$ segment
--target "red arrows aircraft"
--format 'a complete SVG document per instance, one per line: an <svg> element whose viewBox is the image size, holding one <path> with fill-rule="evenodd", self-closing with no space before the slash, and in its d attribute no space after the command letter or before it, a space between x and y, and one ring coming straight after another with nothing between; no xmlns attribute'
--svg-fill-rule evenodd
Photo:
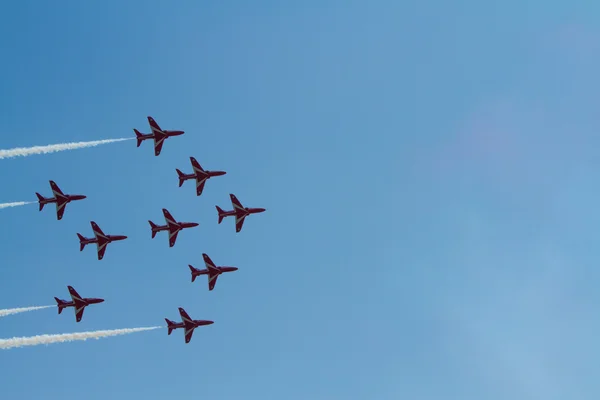
<svg viewBox="0 0 600 400"><path fill-rule="evenodd" d="M107 244L116 241L127 239L127 236L121 235L106 235L93 220L91 224L95 238L87 238L78 233L77 234L80 241L80 252L84 249L87 244L96 243L97 245L98 257L98 261L103 259Z"/></svg>
<svg viewBox="0 0 600 400"><path fill-rule="evenodd" d="M167 224L161 226L157 225L151 221L148 221L151 227L152 234L152 238L154 238L157 232L168 230L169 232L169 247L173 247L176 241L179 231L185 228L189 228L194 227L199 225L198 223L190 222L177 222L172 216L167 209L162 209L166 223Z"/></svg>
<svg viewBox="0 0 600 400"><path fill-rule="evenodd" d="M152 133L146 134L141 134L137 129L133 129L136 135L137 143L137 147L140 147L142 141L149 139L154 139L155 156L158 156L161 152L162 147L165 139L172 136L176 136L184 134L184 131L176 130L162 130L155 120L151 116L147 116L148 120Z"/></svg>
<svg viewBox="0 0 600 400"><path fill-rule="evenodd" d="M64 308L70 307L74 307L75 314L76 318L76 322L80 322L82 318L84 311L85 307L92 304L96 304L104 302L104 299L96 298L82 298L72 286L68 286L68 288L72 301L67 301L54 297L57 303L58 310L58 314L60 314Z"/></svg>
<svg viewBox="0 0 600 400"><path fill-rule="evenodd" d="M176 323L165 318L167 324L168 330L168 335L170 335L173 330L180 328L184 328L185 344L189 343L192 337L194 329L200 326L210 325L215 322L208 320L192 320L183 308L179 307L179 311L182 321L181 323Z"/></svg>
<svg viewBox="0 0 600 400"><path fill-rule="evenodd" d="M179 177L179 187L181 187L185 181L191 179L195 179L196 183L196 188L197 196L201 195L206 181L212 177L225 175L227 173L224 171L212 171L204 170L194 157L189 157L193 168L193 174L185 174L177 168L176 170Z"/></svg>
<svg viewBox="0 0 600 400"><path fill-rule="evenodd" d="M189 266L191 273L191 281L194 282L197 276L204 275L208 275L208 283L209 291L213 290L216 283L219 275L225 272L233 272L238 270L238 267L220 266L216 266L206 253L202 253L205 263L206 269L202 270L194 268L191 264Z"/></svg>
<svg viewBox="0 0 600 400"><path fill-rule="evenodd" d="M65 211L66 204L72 201L85 199L87 197L84 195L74 195L64 194L58 186L54 181L50 180L49 182L52 191L55 197L51 198L45 198L40 194L36 192L36 194L39 200L39 211L41 211L45 204L56 203L57 216L57 220L61 220Z"/></svg>
<svg viewBox="0 0 600 400"><path fill-rule="evenodd" d="M236 232L240 232L242 228L245 219L248 215L263 212L267 209L263 208L253 208L243 207L241 203L234 194L230 194L231 201L233 206L234 210L230 211L226 211L222 210L219 206L216 206L218 213L219 218L218 221L219 225L225 217L230 216L235 216Z"/></svg>

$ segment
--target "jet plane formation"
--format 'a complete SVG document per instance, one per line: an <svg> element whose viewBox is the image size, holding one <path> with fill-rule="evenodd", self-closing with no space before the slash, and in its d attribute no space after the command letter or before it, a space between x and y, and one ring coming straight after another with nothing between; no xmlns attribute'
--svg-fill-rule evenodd
<svg viewBox="0 0 600 400"><path fill-rule="evenodd" d="M227 171L215 170L205 170L200 164L195 157L189 157L192 169L191 173L185 173L177 169L179 188L188 180L195 182L197 197L202 195L207 181L214 177L226 175ZM144 134L135 129L137 147L140 147L143 141L153 139L155 156L160 156L166 138L183 135L185 131L179 130L163 130L152 117L148 116L148 122L152 133ZM89 244L96 244L98 261L104 258L108 243L128 239L126 235L106 235L93 219L90 223L94 237L88 238L77 232L80 246L80 252ZM239 270L234 266L217 266L206 253L202 253L205 269L200 269L188 264L191 275L191 282L195 282L196 278L203 275L207 276L208 291L213 291L220 275ZM46 204L55 203L57 220L62 220L67 203L88 198L84 195L78 194L65 194L53 180L49 181L53 197L47 198L36 192L38 199L40 212ZM151 238L154 239L157 233L163 231L168 231L169 247L173 247L176 243L179 232L184 229L199 226L198 222L187 222L177 221L167 209L162 209L166 225L158 225L149 220L151 231ZM219 225L225 217L234 216L236 233L241 231L246 217L250 215L265 212L266 208L258 208L244 207L234 194L229 194L233 209L229 211L225 211L216 205ZM73 307L77 323L81 321L86 307L90 305L105 302L100 298L84 298L71 286L67 286L71 300L64 300L54 297L60 315L65 308ZM165 318L169 335L175 330L180 328L184 330L185 343L189 343L192 338L194 330L198 327L214 324L212 320L193 320L184 309L180 307L179 312L182 322L174 322Z"/></svg>

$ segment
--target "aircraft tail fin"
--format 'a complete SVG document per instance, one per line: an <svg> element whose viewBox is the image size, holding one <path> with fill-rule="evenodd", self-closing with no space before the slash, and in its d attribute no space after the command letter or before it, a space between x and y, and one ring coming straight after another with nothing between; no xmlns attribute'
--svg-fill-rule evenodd
<svg viewBox="0 0 600 400"><path fill-rule="evenodd" d="M191 265L188 265L190 269L191 273L191 282L194 282L197 276L198 276L197 272L198 270Z"/></svg>
<svg viewBox="0 0 600 400"><path fill-rule="evenodd" d="M137 146L135 147L140 147L141 144L144 139L143 140L143 135L136 129L134 129L134 131L136 135L137 142Z"/></svg>
<svg viewBox="0 0 600 400"><path fill-rule="evenodd" d="M168 331L168 335L170 335L175 328L174 327L174 322L169 320L170 319L165 318L166 324L167 322Z"/></svg>
<svg viewBox="0 0 600 400"><path fill-rule="evenodd" d="M64 301L56 297L54 297L55 300L57 304L58 310L58 314L62 314L61 313L64 307Z"/></svg>
<svg viewBox="0 0 600 400"><path fill-rule="evenodd" d="M36 192L36 195L38 199L39 203L39 211L41 211L46 203L45 202L46 198L45 198L40 194Z"/></svg>
<svg viewBox="0 0 600 400"><path fill-rule="evenodd" d="M79 233L77 233L78 239L79 237L80 245L80 251L82 251L88 243L86 241L88 240L84 236Z"/></svg>
<svg viewBox="0 0 600 400"><path fill-rule="evenodd" d="M219 225L222 221L224 217L224 210L223 210L218 206L216 206L216 208L218 212L218 223Z"/></svg>
<svg viewBox="0 0 600 400"><path fill-rule="evenodd" d="M150 237L154 238L156 236L157 230L156 231L157 225L150 220L148 221L151 227L152 232L152 236Z"/></svg>
<svg viewBox="0 0 600 400"><path fill-rule="evenodd" d="M175 170L177 171L179 178L179 186L180 188L183 184L185 180L185 176L183 172L181 170L177 169Z"/></svg>

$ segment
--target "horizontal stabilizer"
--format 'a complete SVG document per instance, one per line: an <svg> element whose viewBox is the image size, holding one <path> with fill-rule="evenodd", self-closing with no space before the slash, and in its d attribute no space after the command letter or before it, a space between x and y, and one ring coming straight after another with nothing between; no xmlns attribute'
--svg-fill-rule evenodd
<svg viewBox="0 0 600 400"><path fill-rule="evenodd" d="M219 225L222 221L224 217L224 210L223 210L218 206L216 206L216 208L218 212L218 223Z"/></svg>
<svg viewBox="0 0 600 400"><path fill-rule="evenodd" d="M88 243L86 243L87 240L89 240L80 234L78 232L77 235L80 241L80 251L82 251Z"/></svg>
<svg viewBox="0 0 600 400"><path fill-rule="evenodd" d="M181 170L177 169L176 170L178 174L179 180L179 186L180 188L183 184L185 180L185 175Z"/></svg>
<svg viewBox="0 0 600 400"><path fill-rule="evenodd" d="M157 225L150 220L148 221L151 227L152 235L151 237L154 238L156 236L157 230L156 231Z"/></svg>
<svg viewBox="0 0 600 400"><path fill-rule="evenodd" d="M39 211L42 211L43 208L46 203L45 202L46 199L40 194L36 192L36 195L39 201Z"/></svg>
<svg viewBox="0 0 600 400"><path fill-rule="evenodd" d="M137 146L135 147L140 147L141 144L144 139L143 140L143 135L136 129L134 129L134 131L136 135L137 142Z"/></svg>

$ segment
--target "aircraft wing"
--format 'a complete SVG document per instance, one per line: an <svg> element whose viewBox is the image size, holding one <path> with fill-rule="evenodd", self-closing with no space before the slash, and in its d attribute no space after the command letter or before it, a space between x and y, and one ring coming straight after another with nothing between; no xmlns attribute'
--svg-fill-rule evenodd
<svg viewBox="0 0 600 400"><path fill-rule="evenodd" d="M57 215L57 219L60 220L62 219L66 208L66 202L60 202L57 197L56 207Z"/></svg>
<svg viewBox="0 0 600 400"><path fill-rule="evenodd" d="M198 162L194 157L190 157L190 159L193 169L195 173L202 172L200 173L205 172L201 166Z"/></svg>
<svg viewBox="0 0 600 400"><path fill-rule="evenodd" d="M160 135L155 133L154 140L155 157L156 156L160 155L164 143L165 137L161 135L159 138L158 135Z"/></svg>
<svg viewBox="0 0 600 400"><path fill-rule="evenodd" d="M54 181L49 181L51 188L52 191L55 197L62 196L60 197L65 197L64 193L61 190L58 186Z"/></svg>
<svg viewBox="0 0 600 400"><path fill-rule="evenodd" d="M242 228L244 221L247 215L246 214L242 214L236 213L236 219L235 223L236 227L236 232L240 232Z"/></svg>
<svg viewBox="0 0 600 400"><path fill-rule="evenodd" d="M97 243L96 241L97 246L98 260L102 260L103 258L107 247L106 247L108 243L106 242L102 242L102 245L99 240Z"/></svg>
<svg viewBox="0 0 600 400"><path fill-rule="evenodd" d="M196 175L196 184L197 196L200 196L202 193L205 185L206 179L206 177L200 177L200 175Z"/></svg>
<svg viewBox="0 0 600 400"><path fill-rule="evenodd" d="M76 304L74 308L75 312L76 320L76 322L80 322L83 316L85 307L86 307L85 305L77 304Z"/></svg>
<svg viewBox="0 0 600 400"><path fill-rule="evenodd" d="M208 279L208 283L209 291L211 291L213 290L215 286L219 275L218 274L214 274L214 275L209 273Z"/></svg>
<svg viewBox="0 0 600 400"><path fill-rule="evenodd" d="M192 320L185 310L183 308L179 308L180 317L181 317L183 323L186 324L186 322L188 323L192 323Z"/></svg>
<svg viewBox="0 0 600 400"><path fill-rule="evenodd" d="M193 334L195 327L191 327L191 328L186 327L185 330L185 334L184 332L185 338L185 343L189 343L190 342L193 335Z"/></svg>
<svg viewBox="0 0 600 400"><path fill-rule="evenodd" d="M97 224L93 221L90 221L91 224L93 232L97 240L99 237L106 238L106 236Z"/></svg>
<svg viewBox="0 0 600 400"><path fill-rule="evenodd" d="M176 224L176 221L168 210L163 208L162 211L167 225L171 226L172 225Z"/></svg>
<svg viewBox="0 0 600 400"><path fill-rule="evenodd" d="M75 303L80 302L82 302L82 298L74 288L70 286L68 286L68 290L73 302Z"/></svg>
<svg viewBox="0 0 600 400"><path fill-rule="evenodd" d="M234 211L238 212L239 209L240 211L244 210L244 208L241 203L234 194L230 194L231 203L232 203L234 210Z"/></svg>
<svg viewBox="0 0 600 400"><path fill-rule="evenodd" d="M169 247L173 247L176 241L179 231L180 230L178 230L171 232L170 230L169 233Z"/></svg>
<svg viewBox="0 0 600 400"><path fill-rule="evenodd" d="M154 133L157 131L162 133L162 131L160 127L156 122L151 116L148 116L148 122L153 133Z"/></svg>

